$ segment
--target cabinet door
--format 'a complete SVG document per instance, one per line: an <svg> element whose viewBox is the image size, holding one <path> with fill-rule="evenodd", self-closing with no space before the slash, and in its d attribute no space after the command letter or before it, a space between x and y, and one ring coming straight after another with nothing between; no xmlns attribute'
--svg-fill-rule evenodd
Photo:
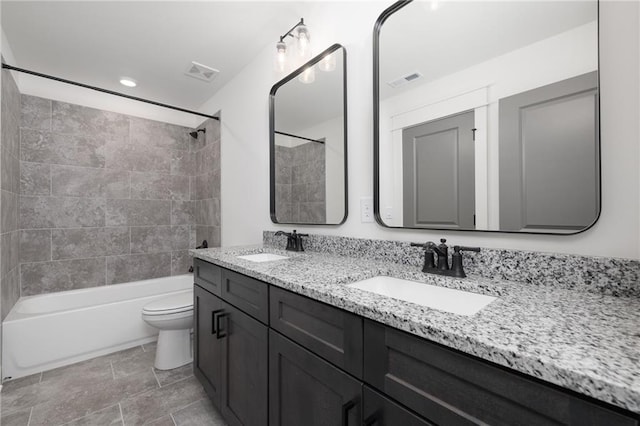
<svg viewBox="0 0 640 426"><path fill-rule="evenodd" d="M332 365L276 332L270 329L269 344L269 426L343 426L360 424L361 402L361 383Z"/></svg>
<svg viewBox="0 0 640 426"><path fill-rule="evenodd" d="M450 426L463 425L502 425L506 426L529 425L629 426L639 424L633 418L613 408L609 408L553 386L407 333L367 320L364 325L365 334L364 381L424 417L438 424Z"/></svg>
<svg viewBox="0 0 640 426"><path fill-rule="evenodd" d="M220 409L223 416L230 425L242 425L249 426L268 425L268 328L243 312L224 302L223 311L217 332L221 342L221 355L220 359L222 371L221 405Z"/></svg>
<svg viewBox="0 0 640 426"><path fill-rule="evenodd" d="M363 386L363 426L433 426L435 425L418 416L411 412L407 409L385 397L367 386Z"/></svg>
<svg viewBox="0 0 640 426"><path fill-rule="evenodd" d="M194 374L199 379L214 405L219 407L220 403L221 372L220 359L220 343L217 334L216 322L218 314L222 312L223 302L215 296L197 285L194 285Z"/></svg>

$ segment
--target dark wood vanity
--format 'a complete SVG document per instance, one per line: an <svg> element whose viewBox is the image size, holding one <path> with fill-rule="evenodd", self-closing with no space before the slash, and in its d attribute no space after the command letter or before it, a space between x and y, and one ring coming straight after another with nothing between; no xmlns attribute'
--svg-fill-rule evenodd
<svg viewBox="0 0 640 426"><path fill-rule="evenodd" d="M417 425L603 425L638 426L640 422L637 415L396 329L329 305L198 259L194 259L194 303L195 323L194 372L211 399L230 425L275 425L297 426L328 425L410 426Z"/></svg>

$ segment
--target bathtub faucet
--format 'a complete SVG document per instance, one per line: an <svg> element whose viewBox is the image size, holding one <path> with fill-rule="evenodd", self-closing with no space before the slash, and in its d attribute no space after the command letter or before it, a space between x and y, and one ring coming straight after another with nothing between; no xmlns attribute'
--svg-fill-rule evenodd
<svg viewBox="0 0 640 426"><path fill-rule="evenodd" d="M203 241L201 245L196 247L196 249L199 249L208 248L208 244L207 240L203 240ZM194 270L193 266L190 266L188 272L193 274Z"/></svg>

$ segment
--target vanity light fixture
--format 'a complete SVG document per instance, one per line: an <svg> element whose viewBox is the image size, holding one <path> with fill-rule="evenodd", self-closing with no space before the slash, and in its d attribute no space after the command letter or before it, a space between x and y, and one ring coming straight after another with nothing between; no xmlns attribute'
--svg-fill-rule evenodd
<svg viewBox="0 0 640 426"><path fill-rule="evenodd" d="M137 86L137 82L133 79L128 77L123 77L119 80L120 84L121 84L128 87L135 87Z"/></svg>
<svg viewBox="0 0 640 426"><path fill-rule="evenodd" d="M311 58L310 32L304 22L304 18L301 18L299 22L287 32L279 38L279 42L276 45L276 54L274 62L274 70L280 73L283 73L302 64ZM295 64L287 64L290 57L288 53L288 47L285 41L285 39L290 36L296 40L296 47Z"/></svg>

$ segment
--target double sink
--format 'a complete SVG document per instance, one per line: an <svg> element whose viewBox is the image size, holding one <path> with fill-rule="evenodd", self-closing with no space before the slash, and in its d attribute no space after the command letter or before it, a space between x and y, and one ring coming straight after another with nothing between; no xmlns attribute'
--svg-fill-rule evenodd
<svg viewBox="0 0 640 426"><path fill-rule="evenodd" d="M494 301L496 297L423 283L415 281L386 276L378 276L348 284L345 286L388 297L463 316L472 316ZM237 257L241 259L259 263L285 260L290 257L269 253L250 254Z"/></svg>

